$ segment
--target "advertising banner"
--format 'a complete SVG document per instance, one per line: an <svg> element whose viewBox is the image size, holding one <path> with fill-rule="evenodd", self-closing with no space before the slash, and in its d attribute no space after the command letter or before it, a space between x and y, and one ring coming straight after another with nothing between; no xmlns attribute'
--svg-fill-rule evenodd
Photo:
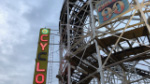
<svg viewBox="0 0 150 84"><path fill-rule="evenodd" d="M102 0L96 4L96 8L97 12L100 25L103 24L104 24L114 19L119 17L124 14L127 13L130 7L129 8L129 4L128 0Z"/></svg>
<svg viewBox="0 0 150 84"><path fill-rule="evenodd" d="M33 84L46 84L46 80L47 70L48 57L49 45L49 41L50 29L48 29L42 28L41 30L40 28L40 32L38 46L36 60L36 64L35 68L34 79Z"/></svg>

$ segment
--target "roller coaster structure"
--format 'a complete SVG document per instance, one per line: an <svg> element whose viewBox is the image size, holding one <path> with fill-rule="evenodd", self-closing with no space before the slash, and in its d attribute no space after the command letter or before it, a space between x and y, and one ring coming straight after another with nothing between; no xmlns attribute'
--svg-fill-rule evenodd
<svg viewBox="0 0 150 84"><path fill-rule="evenodd" d="M58 75L56 76L59 80L59 84L150 84L150 33L150 0L125 0L129 2L129 8L128 12L103 24L100 24L96 6L100 1L126 1L124 0L68 0L64 0L63 6L61 12L59 25L60 41L60 66ZM119 2L115 4L120 5Z"/></svg>

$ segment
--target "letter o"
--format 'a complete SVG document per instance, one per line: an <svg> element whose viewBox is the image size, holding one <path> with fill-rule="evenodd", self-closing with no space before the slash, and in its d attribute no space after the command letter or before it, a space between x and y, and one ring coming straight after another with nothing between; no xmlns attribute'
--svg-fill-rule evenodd
<svg viewBox="0 0 150 84"><path fill-rule="evenodd" d="M37 74L36 77L36 83L41 84L39 83L44 83L44 81L45 79L43 74ZM43 79L39 81L38 78L41 77Z"/></svg>

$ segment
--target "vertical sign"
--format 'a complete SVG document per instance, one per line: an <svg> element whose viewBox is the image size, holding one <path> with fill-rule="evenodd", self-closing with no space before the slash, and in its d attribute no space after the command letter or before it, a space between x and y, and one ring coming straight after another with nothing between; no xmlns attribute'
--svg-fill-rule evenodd
<svg viewBox="0 0 150 84"><path fill-rule="evenodd" d="M50 29L46 29L42 28L41 30L40 28L40 32L38 46L36 60L36 64L35 68L34 79L33 84L46 84L46 80L47 70L48 57L49 43L49 39Z"/></svg>
<svg viewBox="0 0 150 84"><path fill-rule="evenodd" d="M101 0L100 2L96 4L96 8L98 16L99 22L100 24L104 24L116 18L117 18L126 13L129 11L129 4L128 0Z"/></svg>

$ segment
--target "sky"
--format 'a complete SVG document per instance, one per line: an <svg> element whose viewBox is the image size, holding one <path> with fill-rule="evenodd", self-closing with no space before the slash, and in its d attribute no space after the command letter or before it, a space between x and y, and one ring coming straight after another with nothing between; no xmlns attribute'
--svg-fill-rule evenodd
<svg viewBox="0 0 150 84"><path fill-rule="evenodd" d="M33 78L35 66L35 62L37 47L39 32L40 28L47 27L47 28L56 29L58 30L59 24L59 18L61 9L63 2L63 0L0 0L0 50L0 84L32 84L33 82ZM51 84L57 84L57 80L58 79L54 78L56 73L58 73L57 70L53 70L55 74L53 74L53 83ZM59 54L55 54L55 59L57 60L59 56L57 55ZM54 39L56 43L59 42L58 39ZM59 46L55 47L58 48L58 47ZM53 32L56 33L58 32ZM54 67L57 68L59 67Z"/></svg>

